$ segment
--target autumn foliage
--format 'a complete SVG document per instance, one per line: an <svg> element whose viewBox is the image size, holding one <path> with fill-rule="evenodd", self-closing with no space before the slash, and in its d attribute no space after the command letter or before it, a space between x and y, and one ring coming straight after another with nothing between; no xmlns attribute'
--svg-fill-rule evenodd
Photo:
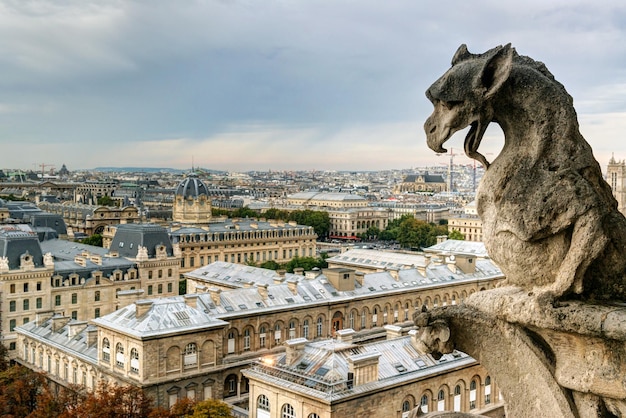
<svg viewBox="0 0 626 418"><path fill-rule="evenodd" d="M7 418L173 418L232 418L230 406L221 401L212 399L198 402L184 397L170 408L155 407L150 397L146 396L142 389L134 386L124 386L102 383L93 392L87 392L77 387L54 390L46 378L44 374L36 373L22 366L12 366L3 370L0 366L0 416Z"/></svg>

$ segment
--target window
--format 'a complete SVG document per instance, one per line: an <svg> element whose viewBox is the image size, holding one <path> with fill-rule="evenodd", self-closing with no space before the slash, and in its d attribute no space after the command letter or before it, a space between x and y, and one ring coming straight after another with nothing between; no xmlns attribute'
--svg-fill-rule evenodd
<svg viewBox="0 0 626 418"><path fill-rule="evenodd" d="M170 293L173 291L173 287L172 283L168 283L167 286L167 292Z"/></svg>
<svg viewBox="0 0 626 418"><path fill-rule="evenodd" d="M289 326L289 339L293 339L296 338L296 326L295 321L290 321Z"/></svg>
<svg viewBox="0 0 626 418"><path fill-rule="evenodd" d="M307 319L308 320L304 320L303 325L303 337L308 339L309 337L309 320Z"/></svg>
<svg viewBox="0 0 626 418"><path fill-rule="evenodd" d="M197 365L197 345L194 343L190 343L185 347L184 354L184 367L187 368L193 367Z"/></svg>
<svg viewBox="0 0 626 418"><path fill-rule="evenodd" d="M153 273L152 271L148 271L148 279L152 279L153 277Z"/></svg>
<svg viewBox="0 0 626 418"><path fill-rule="evenodd" d="M77 302L77 293L72 293L71 296L71 302L72 304L76 304Z"/></svg>
<svg viewBox="0 0 626 418"><path fill-rule="evenodd" d="M470 405L470 409L475 409L476 407L476 389L477 385L476 380L472 380L470 384L470 390L469 397Z"/></svg>
<svg viewBox="0 0 626 418"><path fill-rule="evenodd" d="M152 285L149 285L148 288L148 295L152 295L153 293L153 289Z"/></svg>
<svg viewBox="0 0 626 418"><path fill-rule="evenodd" d="M94 318L99 318L100 316L100 308L95 308L94 313Z"/></svg>
<svg viewBox="0 0 626 418"><path fill-rule="evenodd" d="M281 414L281 418L294 418L296 417L294 409L290 404L284 404L282 408Z"/></svg>
<svg viewBox="0 0 626 418"><path fill-rule="evenodd" d="M420 405L420 409L425 413L428 413L429 407L428 409L429 398L428 400L428 395L424 394L421 399Z"/></svg>
<svg viewBox="0 0 626 418"><path fill-rule="evenodd" d="M161 294L163 291L163 286L162 284L158 284L158 294Z"/></svg>
<svg viewBox="0 0 626 418"><path fill-rule="evenodd" d="M491 380L490 376L487 376L485 380L485 404L490 404L491 402Z"/></svg>
<svg viewBox="0 0 626 418"><path fill-rule="evenodd" d="M124 350L124 349L121 343L117 343L116 348L116 366L119 367L123 368L125 363Z"/></svg>
<svg viewBox="0 0 626 418"><path fill-rule="evenodd" d="M60 306L61 304L61 295L56 295L55 298L55 306Z"/></svg>
<svg viewBox="0 0 626 418"><path fill-rule="evenodd" d="M137 349L136 348L132 348L130 354L130 371L136 373L140 372L139 371L139 354Z"/></svg>
<svg viewBox="0 0 626 418"><path fill-rule="evenodd" d="M266 348L266 328L263 326L262 326L259 331L259 348Z"/></svg>
<svg viewBox="0 0 626 418"><path fill-rule="evenodd" d="M314 413L310 413L312 414L309 414L308 418L320 418L318 414Z"/></svg>
<svg viewBox="0 0 626 418"><path fill-rule="evenodd" d="M159 279L163 277L163 273L161 269L159 269L158 272L158 277Z"/></svg>
<svg viewBox="0 0 626 418"><path fill-rule="evenodd" d="M9 311L11 312L15 312L16 310L16 301L10 301L9 304Z"/></svg>
<svg viewBox="0 0 626 418"><path fill-rule="evenodd" d="M316 337L320 337L322 336L323 326L323 321L322 317L319 317L317 321L316 332Z"/></svg>
<svg viewBox="0 0 626 418"><path fill-rule="evenodd" d="M11 284L10 287L10 293L14 293L16 292L15 288L15 284Z"/></svg>
<svg viewBox="0 0 626 418"><path fill-rule="evenodd" d="M259 409L265 411L270 412L270 404L269 399L268 397L264 395L260 395L257 400L257 409Z"/></svg>
<svg viewBox="0 0 626 418"><path fill-rule="evenodd" d="M16 321L15 319L11 319L10 322L10 330L11 332L14 331L14 330L16 326Z"/></svg>
<svg viewBox="0 0 626 418"><path fill-rule="evenodd" d="M23 302L23 310L25 311L29 310L29 299L24 299Z"/></svg>
<svg viewBox="0 0 626 418"><path fill-rule="evenodd" d="M36 307L37 309L41 309L42 307L42 298L40 297L38 298L36 298Z"/></svg>
<svg viewBox="0 0 626 418"><path fill-rule="evenodd" d="M71 318L75 320L77 320L77 311L72 311L71 314Z"/></svg>
<svg viewBox="0 0 626 418"><path fill-rule="evenodd" d="M402 412L409 412L411 409L411 405L409 401L407 400L405 400L402 404Z"/></svg>
<svg viewBox="0 0 626 418"><path fill-rule="evenodd" d="M41 291L42 289L42 284L41 282L37 282L36 285L36 289L37 291Z"/></svg>
<svg viewBox="0 0 626 418"><path fill-rule="evenodd" d="M281 339L281 329L280 324L276 324L275 327L274 336L275 344L279 344Z"/></svg>
<svg viewBox="0 0 626 418"><path fill-rule="evenodd" d="M24 283L23 286L23 290L24 292L28 292L29 290L29 285L28 283Z"/></svg>
<svg viewBox="0 0 626 418"><path fill-rule="evenodd" d="M445 409L445 392L442 390L441 389L438 393L437 400L438 400L437 409L439 411L444 411Z"/></svg>
<svg viewBox="0 0 626 418"><path fill-rule="evenodd" d="M26 318L23 318L23 324L27 324L29 322L29 318L28 317L24 317Z"/></svg>
<svg viewBox="0 0 626 418"><path fill-rule="evenodd" d="M110 343L107 337L103 339L102 348L102 360L106 362L110 362Z"/></svg>
<svg viewBox="0 0 626 418"><path fill-rule="evenodd" d="M97 301L95 302L100 301L100 291L96 291L94 295L94 300Z"/></svg>
<svg viewBox="0 0 626 418"><path fill-rule="evenodd" d="M249 351L250 349L250 330L249 328L244 330L243 348L245 351Z"/></svg>

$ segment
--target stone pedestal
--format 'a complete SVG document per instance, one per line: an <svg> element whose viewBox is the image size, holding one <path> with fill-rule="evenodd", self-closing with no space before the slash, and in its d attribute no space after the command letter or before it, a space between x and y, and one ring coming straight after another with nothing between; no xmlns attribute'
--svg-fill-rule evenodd
<svg viewBox="0 0 626 418"><path fill-rule="evenodd" d="M626 304L608 304L600 305L574 301L554 303L548 296L536 296L519 288L509 287L480 292L471 296L464 304L437 308L432 311L416 315L416 325L445 321L450 329L450 342L439 341L435 338L424 338L434 351L451 346L469 354L481 362L497 380L506 403L506 417L546 417L581 418L626 416Z"/></svg>

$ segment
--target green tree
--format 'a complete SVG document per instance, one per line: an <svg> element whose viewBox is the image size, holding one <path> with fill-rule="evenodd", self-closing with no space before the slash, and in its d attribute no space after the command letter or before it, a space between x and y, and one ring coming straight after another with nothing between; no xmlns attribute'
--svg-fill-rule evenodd
<svg viewBox="0 0 626 418"><path fill-rule="evenodd" d="M101 234L94 234L90 236L80 241L80 242L84 244L102 247L103 245L103 238Z"/></svg>
<svg viewBox="0 0 626 418"><path fill-rule="evenodd" d="M260 215L260 213L246 206L245 207L239 208L233 211L232 213L232 217L239 218L258 218Z"/></svg>
<svg viewBox="0 0 626 418"><path fill-rule="evenodd" d="M288 262L282 266L287 272L293 273L295 268L302 268L306 271L310 271L314 268L326 268L328 265L324 258L304 257L298 257L296 256Z"/></svg>
<svg viewBox="0 0 626 418"><path fill-rule="evenodd" d="M416 248L420 249L426 247L436 244L438 235L448 235L447 227L433 224L412 218L403 219L398 228L397 240L403 248Z"/></svg>
<svg viewBox="0 0 626 418"><path fill-rule="evenodd" d="M459 231L455 229L448 233L448 237L449 239L460 240L465 240L465 235L463 234Z"/></svg>
<svg viewBox="0 0 626 418"><path fill-rule="evenodd" d="M114 201L111 197L107 196L102 196L97 199L97 204L103 206L116 206L116 205Z"/></svg>
<svg viewBox="0 0 626 418"><path fill-rule="evenodd" d="M289 220L294 221L301 225L311 226L320 239L327 237L330 230L330 218L328 212L324 211L319 211L305 210L303 211L294 211L289 214Z"/></svg>
<svg viewBox="0 0 626 418"><path fill-rule="evenodd" d="M372 226L368 228L365 234L368 240L369 239L378 239L379 235L381 234L381 230L377 227L376 226Z"/></svg>
<svg viewBox="0 0 626 418"><path fill-rule="evenodd" d="M268 219L287 220L289 219L289 211L279 209L275 208L270 208L263 213L263 216Z"/></svg>
<svg viewBox="0 0 626 418"><path fill-rule="evenodd" d="M259 267L267 269L276 270L280 269L281 267L281 265L277 262L274 260L270 260L263 262Z"/></svg>

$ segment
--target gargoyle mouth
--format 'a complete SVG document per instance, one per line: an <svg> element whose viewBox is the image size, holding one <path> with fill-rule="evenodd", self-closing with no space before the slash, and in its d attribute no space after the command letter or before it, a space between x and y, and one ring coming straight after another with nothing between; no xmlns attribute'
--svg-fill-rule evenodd
<svg viewBox="0 0 626 418"><path fill-rule="evenodd" d="M484 156L477 151L479 147L487 126L489 124L483 124L478 121L476 121L470 124L470 129L465 139L464 146L464 150L467 156L480 162L487 168L489 167L489 163Z"/></svg>

